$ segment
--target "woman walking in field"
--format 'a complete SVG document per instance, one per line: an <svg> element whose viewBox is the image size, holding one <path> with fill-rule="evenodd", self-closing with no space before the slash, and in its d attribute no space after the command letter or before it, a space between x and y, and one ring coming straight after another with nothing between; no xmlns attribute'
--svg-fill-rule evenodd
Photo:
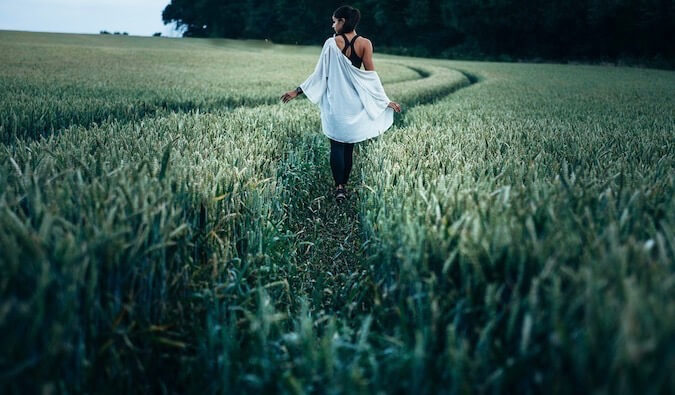
<svg viewBox="0 0 675 395"><path fill-rule="evenodd" d="M371 41L357 34L355 28L360 18L359 10L349 6L341 6L332 14L333 28L336 34L325 41L321 54L314 71L299 87L282 95L281 99L285 103L304 93L310 101L320 107L323 133L329 138L331 146L330 163L336 188L335 192L337 201L341 203L346 197L346 186L352 165L353 144L380 135L393 124L393 111L400 112L402 107L397 103L390 101L385 93L373 63L373 47ZM362 64L366 70L360 70Z"/></svg>

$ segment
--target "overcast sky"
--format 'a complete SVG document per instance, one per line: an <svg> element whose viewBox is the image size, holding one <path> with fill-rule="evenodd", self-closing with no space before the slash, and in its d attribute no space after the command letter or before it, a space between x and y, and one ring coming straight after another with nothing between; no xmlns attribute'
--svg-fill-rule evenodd
<svg viewBox="0 0 675 395"><path fill-rule="evenodd" d="M162 22L161 13L170 0L0 0L0 30L16 30L50 32L93 33L99 34L100 30L127 32L131 35L151 36L154 32L160 32L165 36L179 36L177 32L173 31L173 26L165 26Z"/></svg>

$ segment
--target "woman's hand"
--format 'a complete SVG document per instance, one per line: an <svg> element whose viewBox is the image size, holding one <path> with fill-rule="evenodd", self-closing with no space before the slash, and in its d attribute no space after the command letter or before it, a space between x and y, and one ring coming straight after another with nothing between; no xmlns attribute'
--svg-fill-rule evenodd
<svg viewBox="0 0 675 395"><path fill-rule="evenodd" d="M393 108L392 109L396 112L401 112L401 106L397 103L392 101L391 103L390 101L387 107Z"/></svg>
<svg viewBox="0 0 675 395"><path fill-rule="evenodd" d="M285 103L297 97L298 95L297 91L296 90L292 90L285 93L281 96L281 100Z"/></svg>

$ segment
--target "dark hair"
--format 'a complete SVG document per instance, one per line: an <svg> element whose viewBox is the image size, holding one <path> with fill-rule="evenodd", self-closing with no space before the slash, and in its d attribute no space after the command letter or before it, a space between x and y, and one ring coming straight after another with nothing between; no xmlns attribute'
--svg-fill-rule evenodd
<svg viewBox="0 0 675 395"><path fill-rule="evenodd" d="M337 33L347 33L353 31L357 25L360 19L360 11L357 9L347 5L345 5L336 9L333 15L336 19L343 18L346 20L340 32Z"/></svg>

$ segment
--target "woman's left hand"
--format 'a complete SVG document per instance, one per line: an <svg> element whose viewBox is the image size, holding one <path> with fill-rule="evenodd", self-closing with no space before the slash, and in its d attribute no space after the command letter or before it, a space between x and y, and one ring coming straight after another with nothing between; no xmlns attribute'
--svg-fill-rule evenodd
<svg viewBox="0 0 675 395"><path fill-rule="evenodd" d="M298 93L294 90L283 93L285 94L281 96L281 100L285 103L293 99L298 96Z"/></svg>

